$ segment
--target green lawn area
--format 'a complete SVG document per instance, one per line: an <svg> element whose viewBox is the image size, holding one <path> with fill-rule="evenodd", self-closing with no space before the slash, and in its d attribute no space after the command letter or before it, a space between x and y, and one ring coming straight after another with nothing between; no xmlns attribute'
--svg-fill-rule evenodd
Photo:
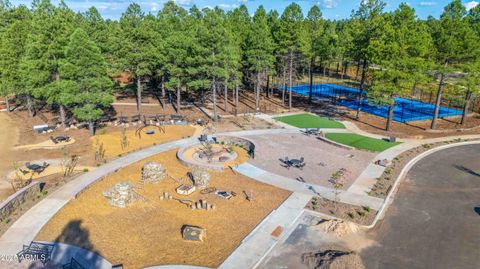
<svg viewBox="0 0 480 269"><path fill-rule="evenodd" d="M327 139L334 141L338 143L350 146L355 148L360 149L377 152L381 152L389 148L397 145L402 142L398 142L392 143L379 139L372 138L363 136L357 134L345 133L328 133L325 135Z"/></svg>
<svg viewBox="0 0 480 269"><path fill-rule="evenodd" d="M344 129L345 127L341 122L334 121L317 116L310 114L297 114L295 115L286 116L274 118L277 120L284 123L300 128L333 128Z"/></svg>

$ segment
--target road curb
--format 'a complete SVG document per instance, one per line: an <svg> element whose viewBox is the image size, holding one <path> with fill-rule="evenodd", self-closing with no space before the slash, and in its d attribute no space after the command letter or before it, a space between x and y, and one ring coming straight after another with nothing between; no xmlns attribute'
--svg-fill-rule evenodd
<svg viewBox="0 0 480 269"><path fill-rule="evenodd" d="M476 144L480 144L480 141L471 141L461 142L450 144L440 146L427 151L422 153L411 160L405 165L393 185L391 190L385 199L383 204L371 225L363 226L369 229L373 228L379 220L383 218L385 213L388 208L393 202L401 181L404 179L413 166L426 157L439 151L455 147Z"/></svg>

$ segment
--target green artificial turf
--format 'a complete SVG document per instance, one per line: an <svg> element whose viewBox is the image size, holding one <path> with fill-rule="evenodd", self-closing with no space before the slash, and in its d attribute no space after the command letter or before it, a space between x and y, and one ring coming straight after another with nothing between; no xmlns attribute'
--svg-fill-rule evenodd
<svg viewBox="0 0 480 269"><path fill-rule="evenodd" d="M346 133L328 133L325 135L327 139L334 141L338 143L350 146L355 148L360 149L377 152L381 152L389 148L397 145L402 142L398 142L392 143L379 139L372 138L356 134Z"/></svg>
<svg viewBox="0 0 480 269"><path fill-rule="evenodd" d="M310 114L297 114L295 115L286 116L275 118L275 119L284 123L300 128L333 128L344 129L345 127L341 122L334 121L317 116Z"/></svg>

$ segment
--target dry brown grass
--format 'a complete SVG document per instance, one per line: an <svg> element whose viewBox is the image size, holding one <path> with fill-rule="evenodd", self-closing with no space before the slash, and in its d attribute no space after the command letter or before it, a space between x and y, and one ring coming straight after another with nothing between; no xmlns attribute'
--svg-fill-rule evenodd
<svg viewBox="0 0 480 269"><path fill-rule="evenodd" d="M156 185L146 185L145 189L138 192L148 199L148 203L140 201L125 209L113 208L107 204L107 200L101 193L117 182L128 180L135 184L139 181L141 168L147 161L155 161L165 165L169 174L178 179L186 176L189 169L179 163L176 157L176 149L152 157L129 166L93 185L59 211L43 228L37 236L36 240L57 241L73 244L96 251L113 263L123 263L126 268L140 268L162 264L185 264L212 267L216 267L240 244L242 239L252 231L257 224L284 201L290 193L284 190L252 180L229 170L222 172L212 172L212 179L210 186L222 190L237 192L237 196L229 200L219 198L212 194L202 195L197 191L186 198L192 200L204 199L218 207L215 211L194 211L175 201L161 201L158 196L164 192L168 192L179 198L174 189L180 185L171 179L167 179ZM181 227L186 224L199 226L207 229L205 242L201 243L183 241L180 232ZM253 192L253 202L247 202L242 191Z"/></svg>
<svg viewBox="0 0 480 269"><path fill-rule="evenodd" d="M94 151L97 143L96 139L98 138L99 142L98 144L103 144L105 151L105 157L108 159L130 152L157 144L160 144L176 140L194 135L196 131L196 128L192 126L174 125L165 126L166 133L162 133L155 127L149 128L145 128L141 134L141 137L136 135L136 129L128 129L126 133L128 144L127 148L122 148L122 142L121 144L122 134L121 127L118 127L120 131L113 132L109 132L105 134L99 134L91 138L93 149ZM155 134L152 135L148 135L144 132L149 129L155 130Z"/></svg>

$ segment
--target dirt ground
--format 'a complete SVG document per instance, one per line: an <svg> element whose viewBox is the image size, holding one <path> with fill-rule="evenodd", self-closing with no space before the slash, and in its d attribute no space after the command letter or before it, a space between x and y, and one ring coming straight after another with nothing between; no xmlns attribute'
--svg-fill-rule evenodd
<svg viewBox="0 0 480 269"><path fill-rule="evenodd" d="M338 202L337 201L336 206L334 201L319 197L314 197L306 206L307 209L318 212L337 217L338 218L352 222L363 225L370 225L373 221L377 213L376 210L365 207L357 206L349 204Z"/></svg>
<svg viewBox="0 0 480 269"><path fill-rule="evenodd" d="M0 130L0 173L3 179L11 168L11 167L14 160L12 152L13 150L13 146L18 143L19 135L19 130L16 125L12 118L8 116L6 112L0 112ZM0 199L2 200L12 193L12 190L9 183L5 180L0 180Z"/></svg>
<svg viewBox="0 0 480 269"><path fill-rule="evenodd" d="M328 181L333 173L342 168L348 169L344 184L344 189L348 188L372 160L376 153L357 150L349 150L331 145L319 140L315 137L301 134L279 134L277 135L265 135L248 137L256 144L255 155L255 159L249 161L254 165L268 171L296 180L332 188L332 185ZM285 159L285 157L292 159L299 159L304 156L306 166L301 170L293 167L289 169L282 167L282 162L278 159Z"/></svg>
<svg viewBox="0 0 480 269"><path fill-rule="evenodd" d="M139 181L141 168L147 161L154 161L164 164L169 175L177 179L184 178L189 169L179 163L176 157L176 149L155 156L127 167L95 184L83 192L79 197L68 204L62 209L48 222L37 236L35 240L57 241L72 244L95 251L114 263L123 263L124 268L140 268L162 264L185 264L212 267L216 267L239 245L241 241L255 226L288 197L290 192L252 180L228 170L223 172L211 172L212 180L209 185L219 190L234 191L237 195L229 200L225 200L212 194L202 195L198 191L185 198L196 201L203 198L217 207L214 211L193 211L179 202L160 200L159 195L166 191L176 197L181 197L174 191L180 184L171 179L167 179L156 185L146 185L144 189L137 191L147 200L138 202L125 209L108 206L106 198L102 196L102 192L119 182L127 180L135 184ZM203 243L182 241L180 230L186 224L206 228L206 238ZM247 201L243 191L253 194L253 201Z"/></svg>

